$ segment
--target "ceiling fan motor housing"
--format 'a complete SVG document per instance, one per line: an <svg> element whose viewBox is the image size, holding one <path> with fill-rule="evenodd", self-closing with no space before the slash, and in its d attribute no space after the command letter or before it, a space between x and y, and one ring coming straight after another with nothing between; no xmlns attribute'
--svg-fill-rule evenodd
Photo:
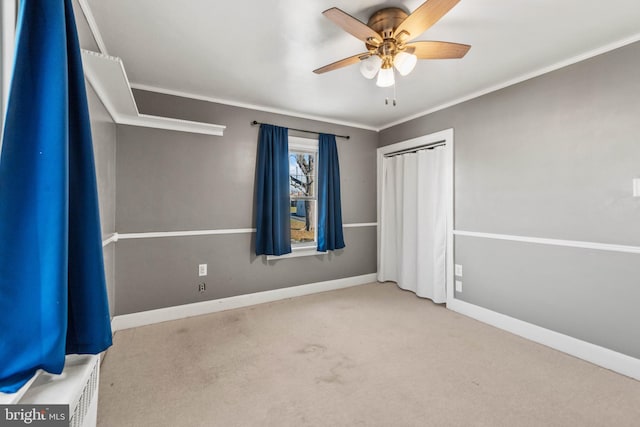
<svg viewBox="0 0 640 427"><path fill-rule="evenodd" d="M408 17L408 13L401 9L396 7L391 7L382 9L374 13L370 18L367 24L370 28L382 35L384 39L392 38L395 29Z"/></svg>
<svg viewBox="0 0 640 427"><path fill-rule="evenodd" d="M397 41L393 37L395 29L408 17L408 13L401 9L396 7L391 7L382 9L374 13L370 18L367 25L383 37L383 41L378 45L365 43L367 48L372 54L376 54L382 58L383 62L381 68L385 69L393 67L393 59L398 52L402 50L398 45Z"/></svg>

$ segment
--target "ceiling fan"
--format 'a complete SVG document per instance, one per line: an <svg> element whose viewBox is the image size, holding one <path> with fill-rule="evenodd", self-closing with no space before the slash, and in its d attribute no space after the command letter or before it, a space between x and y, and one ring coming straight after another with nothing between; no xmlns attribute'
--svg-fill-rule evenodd
<svg viewBox="0 0 640 427"><path fill-rule="evenodd" d="M323 15L347 32L365 43L367 51L335 62L314 70L317 75L360 62L360 70L364 77L371 79L377 75L377 85L381 87L392 86L395 82L393 68L395 67L402 76L408 75L414 68L418 59L452 59L464 57L471 45L437 41L422 41L410 42L432 26L461 0L428 0L409 15L402 9L395 7L386 8L376 11L365 24L338 8L334 7L324 11Z"/></svg>

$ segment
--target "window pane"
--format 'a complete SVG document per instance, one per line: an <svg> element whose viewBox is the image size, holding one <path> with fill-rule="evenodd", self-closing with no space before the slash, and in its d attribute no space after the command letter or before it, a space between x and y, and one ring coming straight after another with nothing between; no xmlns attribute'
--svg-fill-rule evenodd
<svg viewBox="0 0 640 427"><path fill-rule="evenodd" d="M315 200L291 200L290 216L291 242L293 245L297 244L315 242Z"/></svg>
<svg viewBox="0 0 640 427"><path fill-rule="evenodd" d="M289 157L290 183L290 193L291 197L315 197L315 154L311 153L302 153L290 152Z"/></svg>

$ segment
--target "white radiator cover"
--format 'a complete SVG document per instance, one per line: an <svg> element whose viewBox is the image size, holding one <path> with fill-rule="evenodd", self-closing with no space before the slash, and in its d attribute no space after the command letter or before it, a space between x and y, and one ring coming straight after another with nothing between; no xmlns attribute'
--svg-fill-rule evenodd
<svg viewBox="0 0 640 427"><path fill-rule="evenodd" d="M97 417L100 355L67 355L64 369L61 375L54 375L42 372L35 380L17 403L22 404L68 404L70 419L69 425L73 427L96 427Z"/></svg>

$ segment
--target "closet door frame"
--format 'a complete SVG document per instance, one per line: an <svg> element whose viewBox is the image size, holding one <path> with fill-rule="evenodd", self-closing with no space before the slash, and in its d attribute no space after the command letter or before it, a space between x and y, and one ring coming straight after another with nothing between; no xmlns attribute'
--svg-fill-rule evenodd
<svg viewBox="0 0 640 427"><path fill-rule="evenodd" d="M454 231L455 210L454 177L455 173L454 162L454 131L452 127L444 130L388 145L377 149L377 211L376 215L377 221L377 269L380 265L381 208L382 172L382 165L384 157L395 153L416 151L419 149L437 145L444 145L446 161L445 182L445 195L447 211L447 228L446 232L447 238L446 261L446 304L448 305L455 299L454 284Z"/></svg>

